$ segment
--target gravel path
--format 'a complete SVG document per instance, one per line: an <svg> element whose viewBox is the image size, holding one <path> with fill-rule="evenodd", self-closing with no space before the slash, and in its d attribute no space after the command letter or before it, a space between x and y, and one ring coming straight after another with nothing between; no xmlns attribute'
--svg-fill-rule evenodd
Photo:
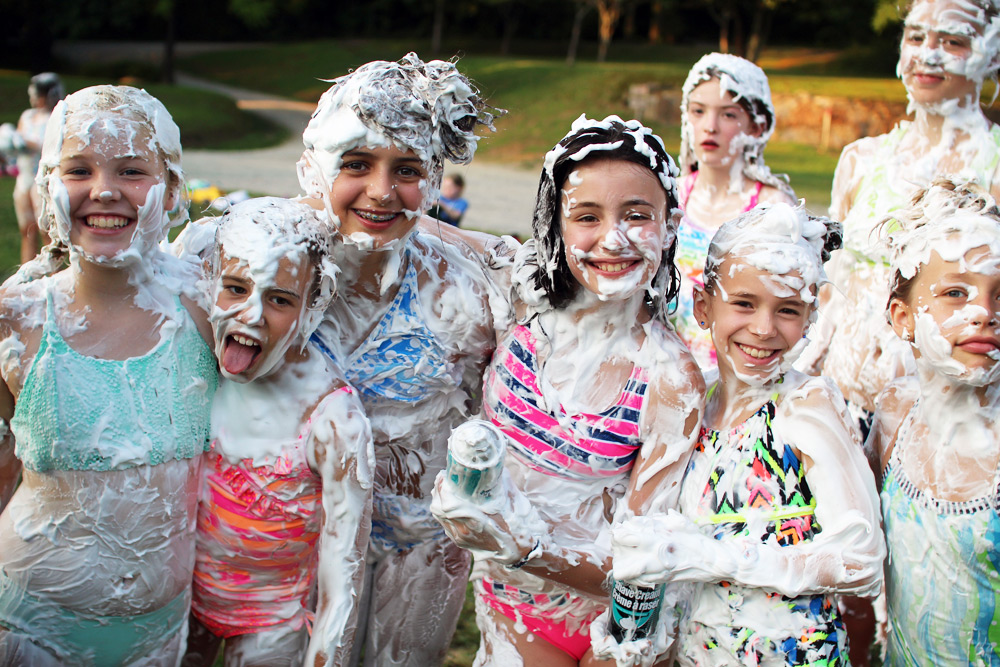
<svg viewBox="0 0 1000 667"><path fill-rule="evenodd" d="M188 179L203 179L226 191L245 189L257 193L288 197L301 194L294 166L303 151L301 136L315 105L223 85L184 74L177 74L177 84L208 89L232 97L242 109L259 114L288 128L291 133L290 139L281 145L266 149L239 151L186 150L182 159ZM538 172L497 164L474 161L470 166L446 166L446 173L461 173L466 181L465 197L471 203L462 226L497 233L529 236L534 197L537 189Z"/></svg>

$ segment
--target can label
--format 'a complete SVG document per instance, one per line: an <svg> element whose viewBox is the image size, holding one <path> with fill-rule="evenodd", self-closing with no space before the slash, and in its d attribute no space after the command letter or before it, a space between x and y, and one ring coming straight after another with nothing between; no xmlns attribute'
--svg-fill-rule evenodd
<svg viewBox="0 0 1000 667"><path fill-rule="evenodd" d="M654 633L659 614L662 598L663 585L652 588L638 586L615 580L611 598L611 609L609 631L617 642L630 641L647 637Z"/></svg>
<svg viewBox="0 0 1000 667"><path fill-rule="evenodd" d="M446 472L447 477L462 495L480 502L490 501L496 492L503 469L506 446L506 436L491 423L479 420L471 420L454 429L450 438Z"/></svg>

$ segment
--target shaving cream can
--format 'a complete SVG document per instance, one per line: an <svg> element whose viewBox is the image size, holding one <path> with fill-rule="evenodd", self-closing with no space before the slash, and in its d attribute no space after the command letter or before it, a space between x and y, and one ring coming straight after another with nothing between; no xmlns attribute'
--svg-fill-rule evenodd
<svg viewBox="0 0 1000 667"><path fill-rule="evenodd" d="M480 503L487 502L493 498L498 487L503 469L506 446L506 435L490 422L479 420L471 420L460 425L453 430L448 442L448 454L446 474L451 483L465 496Z"/></svg>

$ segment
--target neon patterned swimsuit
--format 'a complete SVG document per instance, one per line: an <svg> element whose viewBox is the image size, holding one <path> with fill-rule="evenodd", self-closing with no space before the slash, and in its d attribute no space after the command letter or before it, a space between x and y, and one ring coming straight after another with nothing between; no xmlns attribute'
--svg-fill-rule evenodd
<svg viewBox="0 0 1000 667"><path fill-rule="evenodd" d="M704 227L685 214L678 227L675 263L680 273L681 283L676 302L676 310L670 315L670 322L681 338L689 348L702 371L713 369L717 366L716 353L710 332L699 327L693 312L693 291L695 286L704 287L703 273L711 240L717 230ZM681 187L681 208L686 209L688 200L698 175L697 170L684 178ZM757 205L763 184L758 182L743 211L749 211Z"/></svg>
<svg viewBox="0 0 1000 667"><path fill-rule="evenodd" d="M631 470L641 444L639 426L647 390L647 372L635 366L615 404L599 414L584 413L568 414L562 406L557 406L561 422L544 401L538 383L537 341L528 326L518 325L502 342L495 353L484 382L484 412L491 421L509 436L507 453L526 466L545 475L582 483L607 479L609 484L621 479ZM560 592L537 593L485 576L474 584L478 598L503 616L525 624L529 630L579 660L590 647L589 625L603 610L603 606L575 595L568 588Z"/></svg>
<svg viewBox="0 0 1000 667"><path fill-rule="evenodd" d="M508 452L531 468L547 475L579 480L621 476L631 469L641 443L639 439L639 422L647 388L645 370L635 366L617 402L600 414L580 413L570 415L559 405L560 421L545 404L538 385L537 371L536 340L527 326L518 325L496 351L485 380L485 393L489 398L483 406L487 417L510 437ZM571 422L571 430L567 430L564 422Z"/></svg>
<svg viewBox="0 0 1000 667"><path fill-rule="evenodd" d="M890 622L886 665L897 666L935 665L1000 665L1000 514L1000 474L994 473L993 492L977 499L960 502L942 501L921 490L907 478L901 461L903 436L911 421L912 409L899 433L886 470L881 494L884 525L889 554L886 563L888 614Z"/></svg>
<svg viewBox="0 0 1000 667"><path fill-rule="evenodd" d="M787 547L811 539L822 531L814 516L815 504L798 455L793 446L776 440L771 428L776 408L773 398L743 423L727 433L703 428L684 480L681 503L682 511L696 522L704 532L718 540L747 535L747 522L767 521L761 541ZM832 666L846 664L846 634L833 595L788 596L726 582L702 585L692 605L690 616L682 625L679 656L684 664L696 664L708 655L713 664L768 664ZM763 634L765 628L779 631L774 637Z"/></svg>
<svg viewBox="0 0 1000 667"><path fill-rule="evenodd" d="M282 448L282 454L268 464L255 467L249 458L233 466L218 452L210 453L197 523L198 546L193 585L192 613L218 637L228 637L262 631L284 624L296 631L312 620L311 594L315 583L317 547L322 518L321 480L309 467L306 448L312 420L304 425L297 438ZM350 387L342 387L325 398L314 411L320 411L324 403L341 391L352 391Z"/></svg>

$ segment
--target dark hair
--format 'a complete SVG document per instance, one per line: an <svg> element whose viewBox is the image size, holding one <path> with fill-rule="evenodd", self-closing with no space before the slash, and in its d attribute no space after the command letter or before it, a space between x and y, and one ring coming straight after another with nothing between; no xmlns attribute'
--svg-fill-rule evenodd
<svg viewBox="0 0 1000 667"><path fill-rule="evenodd" d="M674 161L666 151L660 138L636 121L625 122L613 115L603 121L580 119L573 124L573 132L562 139L548 155L540 178L532 225L539 258L539 269L535 275L535 286L544 292L551 305L558 308L564 306L574 298L580 285L572 274L566 259L560 217L559 194L568 175L578 166L596 160L626 161L642 166L658 178L667 195L666 215L668 227L672 226L669 219L678 202L675 179L678 173ZM652 282L652 293L646 298L654 316L665 321L666 308L676 295L680 284L680 274L674 263L676 236L671 232L662 254L660 267Z"/></svg>
<svg viewBox="0 0 1000 667"><path fill-rule="evenodd" d="M36 96L46 101L46 104L50 110L65 96L64 87L58 75L52 72L42 72L31 77L29 85L29 94L33 89Z"/></svg>
<svg viewBox="0 0 1000 667"><path fill-rule="evenodd" d="M465 181L463 177L459 174L449 174L444 177L451 180L452 180L455 185L460 188L465 188Z"/></svg>

